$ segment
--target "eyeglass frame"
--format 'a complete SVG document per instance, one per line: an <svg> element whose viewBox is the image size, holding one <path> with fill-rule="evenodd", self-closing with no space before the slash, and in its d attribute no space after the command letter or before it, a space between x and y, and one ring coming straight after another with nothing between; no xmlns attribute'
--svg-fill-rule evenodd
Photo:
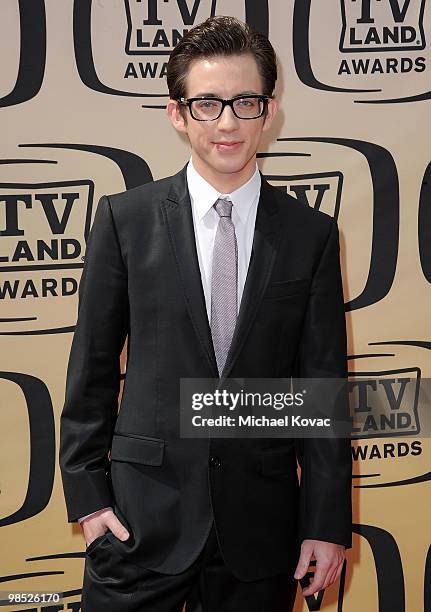
<svg viewBox="0 0 431 612"><path fill-rule="evenodd" d="M214 96L201 96L189 98L184 98L182 97L177 100L178 103L189 108L190 115L194 120L207 122L208 121L214 121L220 118L226 106L230 106L235 117L242 120L253 120L263 116L269 100L274 98L273 96L261 94L248 94L244 95L239 95L229 99L224 99ZM212 100L221 102L222 106L219 115L213 119L199 119L194 116L191 109L192 102L199 100ZM248 99L251 98L257 98L263 102L261 113L255 117L240 117L237 115L233 105L236 100L241 99Z"/></svg>

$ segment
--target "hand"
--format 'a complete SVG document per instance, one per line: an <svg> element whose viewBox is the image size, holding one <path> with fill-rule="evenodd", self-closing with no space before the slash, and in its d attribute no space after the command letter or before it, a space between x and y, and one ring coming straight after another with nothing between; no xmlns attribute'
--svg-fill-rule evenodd
<svg viewBox="0 0 431 612"><path fill-rule="evenodd" d="M345 547L341 545L319 540L307 539L302 542L300 556L294 576L296 579L300 579L307 573L313 553L316 560L316 568L312 582L303 592L304 596L312 595L322 589L327 587L337 580L341 572L345 556Z"/></svg>
<svg viewBox="0 0 431 612"><path fill-rule="evenodd" d="M130 534L115 515L112 509L103 509L99 512L97 512L82 520L81 524L87 546L89 546L96 538L105 534L109 529L116 537L122 541L128 540Z"/></svg>

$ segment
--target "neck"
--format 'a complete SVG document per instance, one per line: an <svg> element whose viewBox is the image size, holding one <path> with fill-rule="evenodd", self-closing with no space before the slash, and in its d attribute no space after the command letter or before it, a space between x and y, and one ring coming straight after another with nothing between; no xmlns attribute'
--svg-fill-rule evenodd
<svg viewBox="0 0 431 612"><path fill-rule="evenodd" d="M254 156L239 172L227 173L221 173L216 171L202 163L200 159L192 156L192 162L195 169L211 186L221 193L231 193L249 181L255 172L256 164L256 159Z"/></svg>

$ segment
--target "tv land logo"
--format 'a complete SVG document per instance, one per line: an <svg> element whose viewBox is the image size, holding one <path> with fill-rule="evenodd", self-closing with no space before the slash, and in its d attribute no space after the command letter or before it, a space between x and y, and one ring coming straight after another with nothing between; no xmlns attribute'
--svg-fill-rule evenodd
<svg viewBox="0 0 431 612"><path fill-rule="evenodd" d="M340 93L373 93L377 95L372 99L356 99L357 103L399 103L431 98L431 91L424 89L429 83L422 74L429 70L431 3L424 0L339 0L327 8L314 0L296 0L294 11L293 45L296 71L303 83L313 88ZM312 52L314 37L324 42L325 35L319 27L319 20L314 16L317 10L327 10L334 21L334 28L328 28L328 36L336 30L340 32L338 50L334 46L331 38L326 46L330 60L322 70L318 68L319 57ZM394 85L402 78L402 92L410 92L401 97L393 95Z"/></svg>
<svg viewBox="0 0 431 612"><path fill-rule="evenodd" d="M349 390L352 421L352 439L366 439L419 435L421 431L418 410L419 395L421 379L419 368L406 369L372 373L365 373L357 372L350 375L349 384Z"/></svg>
<svg viewBox="0 0 431 612"><path fill-rule="evenodd" d="M342 20L342 29L340 43L340 50L344 52L366 52L385 51L424 50L426 45L423 23L425 0L341 0Z"/></svg>
<svg viewBox="0 0 431 612"><path fill-rule="evenodd" d="M74 0L74 41L76 61L80 78L87 87L105 94L148 98L146 108L161 108L167 95L165 79L167 62L172 49L193 26L214 15L229 15L237 17L268 35L268 0L242 0L234 3L229 0L127 0L121 3L97 2L91 0Z"/></svg>
<svg viewBox="0 0 431 612"><path fill-rule="evenodd" d="M87 180L82 181L35 183L0 183L0 204L2 208L4 229L0 230L0 269L3 279L0 289L0 300L12 300L53 296L63 296L75 294L77 290L77 280L54 272L83 267L83 255L91 221L94 190L94 182ZM49 276L40 276L36 271L50 271Z"/></svg>
<svg viewBox="0 0 431 612"><path fill-rule="evenodd" d="M162 1L156 0L148 0L144 2L140 0L125 0L128 27L126 43L126 52L131 55L168 55L190 28L215 14L216 3L205 0L194 0L190 9L187 0Z"/></svg>
<svg viewBox="0 0 431 612"><path fill-rule="evenodd" d="M370 214L372 218L372 237L364 234L363 239L371 241L371 249L368 269L365 285L361 291L346 304L346 311L354 310L372 305L383 299L390 291L396 271L399 239L399 193L397 169L392 155L384 147L369 142L343 138L305 137L307 138L278 138L270 153L257 154L263 160L262 171L266 179L279 188L284 189L304 203L328 213L337 219L347 203L343 198L343 190L345 182L351 180L338 165L340 160L349 155L358 156L357 162L366 161L371 179L369 186L369 195ZM303 169L300 174L288 171L289 167ZM331 155L336 167L328 167L328 159ZM307 172L308 163L310 159L310 166L319 171Z"/></svg>
<svg viewBox="0 0 431 612"><path fill-rule="evenodd" d="M40 269L49 269L53 260L63 267L75 267L75 262L82 252L84 239L88 235L94 191L94 183L89 180L78 181L43 183L0 183L0 202L3 206L4 218L4 229L0 230L3 250L0 256L0 271L7 272L12 269L16 271ZM76 226L84 229L82 239L64 238L67 228L74 224L73 216L84 211L85 222L81 224L81 219L77 219ZM32 228L41 227L41 233L31 236ZM48 233L41 239L44 227Z"/></svg>
<svg viewBox="0 0 431 612"><path fill-rule="evenodd" d="M86 245L94 213L95 183L90 177L69 180L29 181L16 182L4 180L0 181L0 302L5 316L1 319L0 334L37 334L73 331L74 321L68 321L68 309L62 307L61 312L65 320L58 322L58 309L55 327L50 316L50 306L58 299L77 298L80 277L84 262ZM95 171L102 163L105 172L112 172L112 162L120 170L124 179L123 188L127 189L152 180L151 171L144 160L131 152L113 148L90 145L53 143L46 144L22 145L35 150L50 149L50 160L41 157L8 159L6 164L0 166L3 175L15 166L23 173L26 168L32 176L38 173L43 177L55 165L61 166L55 173L69 176L74 174L73 167L67 160L67 151L78 151L88 156L87 168L94 164ZM61 169L66 159L66 169Z"/></svg>
<svg viewBox="0 0 431 612"><path fill-rule="evenodd" d="M275 186L307 205L318 210L323 210L338 220L338 217L341 201L343 174L337 171L329 172L313 173L309 174L305 173L297 175L265 175L265 178Z"/></svg>

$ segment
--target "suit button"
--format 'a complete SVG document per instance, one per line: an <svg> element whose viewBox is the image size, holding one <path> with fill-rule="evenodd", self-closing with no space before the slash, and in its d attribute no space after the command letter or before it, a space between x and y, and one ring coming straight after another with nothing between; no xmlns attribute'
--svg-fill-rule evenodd
<svg viewBox="0 0 431 612"><path fill-rule="evenodd" d="M211 456L210 459L210 466L212 467L216 467L216 468L221 466L221 462L220 458L215 456Z"/></svg>

